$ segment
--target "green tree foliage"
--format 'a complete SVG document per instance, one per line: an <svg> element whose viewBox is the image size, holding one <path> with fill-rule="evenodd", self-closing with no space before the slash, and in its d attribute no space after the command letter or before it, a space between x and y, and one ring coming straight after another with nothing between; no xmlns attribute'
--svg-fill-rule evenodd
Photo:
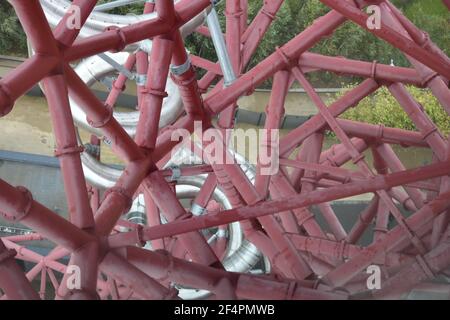
<svg viewBox="0 0 450 320"><path fill-rule="evenodd" d="M347 22L339 28L329 37L323 39L310 51L332 56L345 56L349 58L370 61L376 60L381 63L390 64L392 60L396 66L409 66L409 62L400 51L351 22ZM278 13L277 18L271 26L257 50L249 65L250 68L269 55L274 52L275 46L281 46L312 24L315 19L327 13L329 9L318 0L285 0ZM396 5L420 28L428 33L433 41L450 56L450 14L440 0L395 0L391 1ZM204 37L194 34L188 38L187 43L190 51L198 53L212 60L216 59L212 42ZM311 81L317 86L339 86L354 82L355 78L340 78L333 74L323 72L311 75ZM263 0L249 0L249 22L253 19L263 5ZM225 30L223 2L218 8L223 30Z"/></svg>
<svg viewBox="0 0 450 320"><path fill-rule="evenodd" d="M23 32L20 24L11 5L5 0L1 0L0 3L0 54L22 55L26 55L26 38Z"/></svg>
<svg viewBox="0 0 450 320"><path fill-rule="evenodd" d="M351 22L347 22L342 26L331 36L320 41L311 51L332 56L345 56L349 58L371 61L376 60L380 62L389 64L392 60L397 66L409 66L408 62L401 52ZM312 24L314 20L328 12L330 10L318 0L285 0L275 20L268 31L249 64L249 69L275 51L275 46L281 46L290 40L303 30ZM450 56L450 14L440 0L392 0L418 27L429 33L432 40ZM26 54L26 39L10 6L6 1L0 0L0 54ZM188 37L186 44L190 51L211 60L217 60L211 40L197 34ZM358 79L350 78L341 78L329 73L321 72L311 75L311 81L317 86L337 86L353 82ZM109 12L117 14L140 14L143 10L143 4L118 8ZM249 6L249 23L254 18L263 5L264 0L248 0ZM218 7L223 31L225 29L224 1ZM100 0L98 4L108 2L107 0Z"/></svg>

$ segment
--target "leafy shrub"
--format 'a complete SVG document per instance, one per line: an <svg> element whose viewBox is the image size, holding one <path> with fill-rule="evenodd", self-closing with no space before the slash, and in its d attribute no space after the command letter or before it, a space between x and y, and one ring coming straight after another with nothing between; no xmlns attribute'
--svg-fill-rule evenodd
<svg viewBox="0 0 450 320"><path fill-rule="evenodd" d="M381 124L386 126L410 130L417 130L414 124L409 117L386 87L382 87L372 95L365 98L355 107L345 112L341 117L345 119L359 121L374 124ZM435 123L442 134L446 137L450 134L450 117L430 91L418 88L408 85L407 89L415 99L418 102L423 106L426 113L431 120ZM339 96L351 88L346 88Z"/></svg>

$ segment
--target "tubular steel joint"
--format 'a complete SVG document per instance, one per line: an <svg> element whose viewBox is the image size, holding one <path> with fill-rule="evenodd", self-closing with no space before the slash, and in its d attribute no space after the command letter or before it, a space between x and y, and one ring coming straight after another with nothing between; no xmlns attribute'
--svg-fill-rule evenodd
<svg viewBox="0 0 450 320"><path fill-rule="evenodd" d="M188 57L184 63L180 65L170 65L170 70L172 74L176 76L180 76L190 70L191 66L191 61L189 57L188 55Z"/></svg>
<svg viewBox="0 0 450 320"><path fill-rule="evenodd" d="M295 66L296 66L296 61L293 59L292 59L287 55L285 53L282 48L281 48L277 46L275 50L282 59L285 65L286 69L290 69Z"/></svg>
<svg viewBox="0 0 450 320"><path fill-rule="evenodd" d="M136 84L139 86L145 86L147 82L147 74L136 74L135 81L136 79Z"/></svg>
<svg viewBox="0 0 450 320"><path fill-rule="evenodd" d="M55 157L60 157L65 155L81 153L84 151L84 147L82 146L78 146L79 145L75 146L58 149L56 149L54 153L55 155Z"/></svg>
<svg viewBox="0 0 450 320"><path fill-rule="evenodd" d="M371 71L371 77L372 79L376 79L377 77L377 70L378 62L379 61L375 60L372 62Z"/></svg>
<svg viewBox="0 0 450 320"><path fill-rule="evenodd" d="M31 192L26 188L22 186L19 186L15 188L22 193L24 197L24 201L23 201L20 209L12 216L5 216L7 220L19 221L23 220L30 212L33 202L33 197Z"/></svg>
<svg viewBox="0 0 450 320"><path fill-rule="evenodd" d="M164 98L168 96L167 92L153 89L145 89L144 93L153 95L159 97Z"/></svg>
<svg viewBox="0 0 450 320"><path fill-rule="evenodd" d="M116 53L122 51L126 48L127 44L127 39L122 29L116 26L110 26L106 28L105 31L115 31L117 35L117 36L120 40L120 41L119 45L115 48L111 50L112 53Z"/></svg>
<svg viewBox="0 0 450 320"><path fill-rule="evenodd" d="M159 281L162 282L169 280L171 274L174 268L174 258L167 250L163 249L158 249L154 251L156 252L155 253L162 255L167 258L168 263L166 267L165 265L164 271L165 269L165 275L162 277L158 278Z"/></svg>
<svg viewBox="0 0 450 320"><path fill-rule="evenodd" d="M97 292L89 291L85 289L73 289L68 291L66 297L62 297L65 299L70 300L70 299L79 300L83 299L83 300L87 299L88 300L99 300L100 298Z"/></svg>
<svg viewBox="0 0 450 320"><path fill-rule="evenodd" d="M173 166L169 168L172 170L172 174L170 178L170 181L177 181L181 176L181 168L178 166Z"/></svg>
<svg viewBox="0 0 450 320"><path fill-rule="evenodd" d="M32 56L0 81L0 116L11 112L16 99L44 79L57 142L55 155L63 161L62 172L71 221L66 220L33 199L30 190L0 182L0 214L15 224L20 221L37 234L9 234L0 255L1 268L13 272L0 298L38 298L25 276L8 259L37 261L42 275L40 293L45 298L45 280L56 281L52 270L61 271L67 266L60 257L71 255L83 265L83 290L71 290L62 286L55 298L84 299L101 299L156 297L167 299L194 297L208 298L279 299L351 297L360 299L366 288L362 274L370 264L385 266L387 285L379 292L371 292L372 297L393 297L405 294L425 277L433 279L450 265L447 219L442 215L450 209L450 187L441 179L449 174L448 142L420 103L407 93L406 86L428 87L449 115L448 86L450 59L431 40L389 3L380 7L384 16L382 30L368 30L404 53L413 67L403 67L311 53L312 48L350 19L366 31L368 14L362 8L370 4L381 4L382 0L320 1L332 9L254 66L254 55L283 5L283 0L263 1L254 20L249 23L248 1L230 0L225 8L227 26L223 32L215 7L219 0L156 0L118 0L96 7L95 1L80 1L81 26L74 30L59 22L68 18L68 0L17 1L14 6L33 49L43 56ZM260 112L258 124L269 130L301 123L280 140L281 160L298 156L291 166L283 163L283 172L270 178L261 173L262 159L254 166L244 161L231 168L225 164L207 165L198 168L170 166L181 159L170 157L178 142L171 139L173 131L187 130L189 135L197 132L194 120L202 118L206 133L215 117L219 115L218 129L227 129L246 115L237 112L239 98L251 94L264 83L273 83L264 119ZM386 86L418 129L408 130L367 124L367 119L355 121L340 119L343 114L377 91L382 86ZM329 72L366 79L328 104L305 78L308 72ZM294 81L299 81L321 113L308 118L285 115L287 95ZM333 202L364 194L373 194L350 229L333 209ZM408 169L395 153L394 145L430 148L435 157L432 164ZM196 30L211 36L218 61L209 61L199 52L188 55L183 38ZM125 114L113 110L129 78L136 82L138 110ZM109 167L100 161L99 137L128 164L124 170ZM137 2L147 3L141 16L117 16L106 13L90 13ZM63 251L40 256L19 242L49 239ZM104 107L88 87L102 81L109 91ZM92 133L91 144L79 146L72 122ZM340 141L329 148L323 136L328 129L337 132ZM114 248L120 249L123 264L104 252ZM322 203L320 218L308 208ZM204 155L207 143L195 148L196 155ZM363 156L372 148L374 166ZM361 172L344 169L351 163L358 164ZM404 216L397 208L399 201L410 213ZM98 266L108 277L107 282L98 277ZM269 140L258 145L265 151L273 142ZM199 67L208 72L197 82ZM186 197L193 200L189 211L184 206ZM156 251L152 253L143 249L150 243ZM72 70L68 63L82 61ZM396 224L390 228L391 215L396 218ZM372 241L359 241L370 233ZM166 216L167 223L161 223L161 212ZM143 209L142 196L147 203L147 212ZM256 276L261 272L268 273L267 277ZM100 202L100 190L106 190ZM171 251L157 250L168 246ZM176 153L181 158L189 154Z"/></svg>
<svg viewBox="0 0 450 320"><path fill-rule="evenodd" d="M276 15L273 14L268 11L263 7L261 10L261 13L268 17L271 21L275 20L276 19Z"/></svg>
<svg viewBox="0 0 450 320"><path fill-rule="evenodd" d="M115 193L119 195L125 200L126 204L126 208L125 212L130 210L130 209L132 206L133 200L132 198L124 188L118 187L113 187L105 191L104 198L105 199L107 198L110 193Z"/></svg>
<svg viewBox="0 0 450 320"><path fill-rule="evenodd" d="M8 89L6 85L2 83L0 83L0 101L5 101L5 103L1 106L0 107L0 117L2 117L10 113L14 105L14 102Z"/></svg>
<svg viewBox="0 0 450 320"><path fill-rule="evenodd" d="M359 154L359 155L353 158L352 159L353 164L356 164L365 159L365 155L363 154Z"/></svg>
<svg viewBox="0 0 450 320"><path fill-rule="evenodd" d="M206 210L207 209L203 207L194 202L192 205L190 210L191 212L194 216L198 216L203 215Z"/></svg>
<svg viewBox="0 0 450 320"><path fill-rule="evenodd" d="M88 117L86 117L86 119L89 125L94 128L102 128L108 124L108 122L112 120L113 116L113 107L106 104L105 107L107 112L106 116L102 119L96 122L95 122Z"/></svg>

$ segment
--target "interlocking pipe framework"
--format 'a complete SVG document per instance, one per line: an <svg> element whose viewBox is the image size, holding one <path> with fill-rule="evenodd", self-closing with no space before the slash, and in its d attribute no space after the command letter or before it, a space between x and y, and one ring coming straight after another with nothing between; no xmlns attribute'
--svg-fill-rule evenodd
<svg viewBox="0 0 450 320"><path fill-rule="evenodd" d="M388 1L344 1L322 0L331 10L249 71L246 67L282 4L282 0L266 1L254 20L248 25L247 0L226 0L226 44L236 81L223 83L220 65L186 52L179 28L212 4L209 0L191 0L146 2L144 13L157 12L156 18L120 28L110 27L100 34L77 40L79 29L69 27L70 11L52 31L38 0L10 0L33 48L35 54L0 81L0 115L5 116L12 110L15 101L41 80L47 98L56 140L55 156L59 158L67 198L69 221L37 202L26 188L13 186L0 179L0 210L4 218L23 223L35 232L29 235L3 238L0 242L0 287L8 299L45 299L47 281L55 287L58 299L126 299L132 297L147 299L175 299L179 296L172 283L209 291L217 299L297 299L400 298L424 282L428 291L450 292L449 285L426 283L450 268L450 144L407 90L405 84L428 88L450 116L450 59ZM232 128L238 97L251 94L261 84L272 77L274 85L266 112L266 129L275 130L280 126L287 92L295 81L301 85L320 112L280 140L280 171L272 176L263 176L258 162L254 185L250 182L237 164L212 164L183 168L181 175L209 174L194 201L193 212L186 210L176 196L173 183L166 180L174 171L161 169L178 142L171 141L171 132L180 128L194 131L194 121L202 121L204 131L212 128L214 115L220 115L217 125L220 129ZM127 45L151 38L154 44L148 60L146 52L139 51L124 64L130 71L135 64L139 74L146 74L147 81L138 85L139 119L134 140L112 115L112 109L125 81L121 74L105 104L97 99L68 63L107 51L122 51ZM69 104L69 94L85 112L90 125L100 130L111 143L111 148L125 163L125 169L115 185L106 191L101 202L86 184L80 158L83 148L79 146ZM412 64L411 69L309 53L309 49L348 20L352 21L403 51ZM258 275L227 272L222 265L223 243L209 244L200 230L225 226L239 220L246 236L271 262L271 275ZM417 132L340 119L340 115L382 86L386 86L415 124ZM319 70L364 77L364 81L327 107L308 80L307 74ZM330 205L332 201L370 192L374 196L351 229L345 229ZM179 88L186 113L169 127L158 130L167 79L170 70L172 79ZM433 164L406 170L390 145L411 146L432 149ZM135 195L142 192L146 196L149 226L139 226L120 217L129 210ZM365 268L373 263L386 270L382 289L375 292L367 291ZM198 209L212 208L211 194L220 186L234 208L198 215ZM21 241L49 239L58 245L46 257L25 248ZM383 17L380 29L367 29L365 7L372 4L379 5ZM74 0L73 5L79 6L82 25L97 4L92 0ZM80 268L81 286L74 289L67 286L67 268L75 265ZM323 151L324 132L328 130L336 133L339 143ZM357 242L373 222L373 242L365 246ZM14 257L36 264L26 275L14 261ZM318 223L311 209L312 204L317 206L328 227ZM40 275L40 294L34 291L29 282ZM151 251L137 247L148 241L161 250ZM207 71L199 81L189 59L194 65ZM364 157L370 151L374 158L373 169ZM71 256L68 266L58 262L63 256ZM203 26L196 30L206 36L210 35L208 28ZM357 166L351 170L342 167L349 160ZM165 244L170 240L179 244L172 250ZM217 78L217 83L205 96L201 96ZM406 216L399 210L399 203L411 214ZM58 282L55 272L65 273L63 280ZM293 158L289 156L301 145L300 152ZM160 225L161 212L168 223ZM124 225L129 232L117 232ZM389 226L390 216L396 222Z"/></svg>

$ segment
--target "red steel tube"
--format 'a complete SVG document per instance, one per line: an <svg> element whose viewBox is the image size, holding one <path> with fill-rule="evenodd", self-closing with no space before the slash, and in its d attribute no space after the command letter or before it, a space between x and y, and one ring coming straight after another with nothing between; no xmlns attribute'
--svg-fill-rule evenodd
<svg viewBox="0 0 450 320"><path fill-rule="evenodd" d="M313 285L312 281L296 281L297 286L291 296L288 292L289 281L284 280L273 280L268 277L226 272L213 268L193 263L189 263L184 260L174 258L163 252L156 252L146 251L133 247L127 247L125 253L128 260L150 276L157 278L170 278L173 282L211 291L219 295L223 294L224 286L230 285L232 289L240 298L247 299L318 299L331 298L344 299L345 295L311 289Z"/></svg>
<svg viewBox="0 0 450 320"><path fill-rule="evenodd" d="M21 64L15 69L5 75L0 81L0 117L7 115L12 110L14 103L18 98L29 90L48 73L51 69L55 67L58 62L57 58L53 56L48 56L37 53L36 54Z"/></svg>
<svg viewBox="0 0 450 320"><path fill-rule="evenodd" d="M69 92L71 96L83 109L90 121L94 127L101 128L105 135L111 142L111 146L114 151L127 162L142 158L142 152L123 128L112 116L112 110L103 105L89 88L84 83L72 69L70 66L66 66L64 71L68 85Z"/></svg>
<svg viewBox="0 0 450 320"><path fill-rule="evenodd" d="M63 17L55 28L53 32L55 39L62 45L66 47L70 46L74 42L83 26L97 3L97 0L74 0L71 4L71 8L76 10L69 10ZM74 19L74 14L79 14L76 18L80 23L80 27L75 27L69 26L69 19Z"/></svg>
<svg viewBox="0 0 450 320"><path fill-rule="evenodd" d="M188 232L199 229L212 227L258 217L273 214L282 211L290 210L319 203L371 192L387 189L408 183L432 178L448 174L449 170L449 162L447 161L407 170L382 176L377 176L364 180L322 190L317 190L312 192L307 195L298 195L267 201L263 203L245 207L227 210L220 213L220 219L218 214L210 214L205 216L192 218L152 228L145 228L143 232L143 240L150 240ZM124 233L110 237L109 242L110 246L114 247L137 243L139 243L134 234Z"/></svg>
<svg viewBox="0 0 450 320"><path fill-rule="evenodd" d="M373 173L364 159L365 156L359 152L350 139L338 124L336 120L318 95L298 67L296 67L291 70L300 83L305 89L309 96L319 109L320 113L330 127L336 134L338 138L342 143L350 156L351 156L353 163L357 165L366 176L372 177ZM401 213L385 190L378 190L377 193L396 220L410 238L412 242L421 252L425 251L425 248L423 244L410 229L406 223Z"/></svg>
<svg viewBox="0 0 450 320"><path fill-rule="evenodd" d="M306 67L334 72L338 74L346 74L354 76L359 76L367 78L372 78L378 81L399 82L407 84L412 84L421 87L423 83L422 79L414 69L408 68L385 65L375 61L371 63L367 62L337 57L331 57L313 53L306 52L301 55L298 61L299 65L302 69Z"/></svg>
<svg viewBox="0 0 450 320"><path fill-rule="evenodd" d="M279 71L274 76L274 83L272 87L272 91L269 103L266 109L266 120L264 129L267 130L267 134L266 141L261 141L260 144L262 148L270 149L270 145L264 145L263 142L269 143L272 131L279 129L284 113L284 106L289 83L289 72L285 71ZM258 163L256 167L255 187L259 194L264 198L267 196L270 182L270 175L261 175L261 163L258 158ZM269 155L269 152L265 153Z"/></svg>
<svg viewBox="0 0 450 320"><path fill-rule="evenodd" d="M36 231L40 233L48 239L55 242L68 249L74 251L81 247L85 244L92 241L93 237L87 233L79 229L69 222L57 214L32 199L31 193L23 187L15 188L2 180L0 180L0 210L4 218L20 222Z"/></svg>
<svg viewBox="0 0 450 320"><path fill-rule="evenodd" d="M329 7L339 12L349 19L380 38L390 43L397 48L401 50L430 68L438 72L450 80L450 63L448 59L444 59L421 47L409 39L405 37L381 21L381 28L370 29L367 27L368 15L348 2L337 2L333 0L319 0Z"/></svg>
<svg viewBox="0 0 450 320"><path fill-rule="evenodd" d="M113 81L112 87L108 96L104 104L110 107L114 107L117 101L118 96L126 89L125 85L128 78L124 74L120 73L115 81ZM127 59L124 65L124 68L129 71L131 71L136 62L136 57L137 53L135 54L130 54Z"/></svg>
<svg viewBox="0 0 450 320"><path fill-rule="evenodd" d="M239 78L241 61L241 17L242 13L240 0L230 0L226 2L225 8L226 26L226 33L225 40L231 63L235 76ZM224 129L233 127L235 111L237 106L236 102L234 102L220 113L217 123L217 127Z"/></svg>
<svg viewBox="0 0 450 320"><path fill-rule="evenodd" d="M94 225L93 215L90 205L80 157L82 150L78 143L69 104L67 88L66 88L63 75L54 75L45 78L43 81L43 86L49 106L55 138L56 147L55 154L59 159L65 187L68 207L71 222L83 229L92 229Z"/></svg>
<svg viewBox="0 0 450 320"><path fill-rule="evenodd" d="M11 3L12 4L30 43L34 50L36 52L43 55L56 56L60 53L54 40L53 35L42 8L38 0L12 0Z"/></svg>
<svg viewBox="0 0 450 320"><path fill-rule="evenodd" d="M143 186L147 192L151 195L158 207L165 215L168 221L185 221L190 215L182 206L168 184L159 171L154 171L143 181ZM206 265L212 266L221 267L221 263L215 255L213 251L199 231L195 231L179 237L180 240L188 251L192 259Z"/></svg>
<svg viewBox="0 0 450 320"><path fill-rule="evenodd" d="M101 204L95 215L96 234L103 236L108 235L113 229L122 214L131 206L133 194L137 191L142 181L149 173L156 170L150 156L142 159L131 162L127 165L123 173L114 187L108 191L107 191Z"/></svg>
<svg viewBox="0 0 450 320"><path fill-rule="evenodd" d="M333 11L315 21L314 25L308 28L286 44L276 52L265 59L252 69L243 75L228 87L213 95L208 96L205 100L206 109L212 114L216 114L224 109L239 97L255 88L278 71L286 67L286 61L295 59L301 54L319 41L324 36L330 33L347 20L338 13ZM286 59L281 59L280 51Z"/></svg>
<svg viewBox="0 0 450 320"><path fill-rule="evenodd" d="M15 250L8 250L0 238L0 286L5 293L9 299L20 300L38 300L39 298L38 294L35 292L30 283L21 269L17 264L14 258L15 254L16 254Z"/></svg>
<svg viewBox="0 0 450 320"><path fill-rule="evenodd" d="M290 151L296 147L311 134L324 127L326 124L325 120L319 115L315 115L301 126L293 130L280 140L280 156L285 156ZM337 117L339 115L349 108L356 105L357 103L368 95L374 92L379 88L379 84L372 79L367 79L358 86L345 94L338 100L329 106L329 109L333 116Z"/></svg>
<svg viewBox="0 0 450 320"><path fill-rule="evenodd" d="M140 115L138 124L136 130L136 135L135 140L138 145L152 151L155 147L158 131L163 99L167 94L165 90L169 66L172 54L173 45L173 41L162 36L158 36L154 38L152 48L149 67L147 77L146 92L143 93L143 102L140 108Z"/></svg>
<svg viewBox="0 0 450 320"><path fill-rule="evenodd" d="M423 140L423 135L418 132L395 128L385 127L382 125L374 125L356 121L341 119L335 119L339 125L347 134L367 140L377 142L391 143L409 146L422 147L428 147L428 144Z"/></svg>
<svg viewBox="0 0 450 320"><path fill-rule="evenodd" d="M156 281L145 274L120 256L112 252L108 252L100 264L100 268L103 272L117 280L128 285L141 296L146 299L155 299L159 300L172 299L176 298L176 291L170 290L164 287Z"/></svg>
<svg viewBox="0 0 450 320"><path fill-rule="evenodd" d="M441 161L446 159L446 155L447 145L436 126L429 118L419 105L409 93L404 86L398 83L394 83L389 86L389 90L413 121L423 136L423 140L426 141L433 151Z"/></svg>
<svg viewBox="0 0 450 320"><path fill-rule="evenodd" d="M242 41L243 45L242 52L242 60L245 66L249 62L258 45L267 31L269 27L275 18L277 13L284 1L282 0L275 0L271 1L265 1L262 8L258 13L255 18L245 31L242 36Z"/></svg>
<svg viewBox="0 0 450 320"><path fill-rule="evenodd" d="M378 241L369 246L362 252L347 262L339 266L324 277L323 282L334 287L341 286L348 282L356 274L365 268L378 256L383 252L389 250L399 242L407 237L401 226L397 226L389 231L381 241ZM450 192L442 194L431 202L426 204L418 211L413 215L405 219L405 221L413 232L430 221L436 216L445 210L450 206Z"/></svg>
<svg viewBox="0 0 450 320"><path fill-rule="evenodd" d="M172 71L171 77L178 86L185 110L188 115L194 119L202 119L204 114L203 107L203 102L198 85L194 68L193 68L191 64L187 70L180 74L174 74ZM179 31L174 33L174 49L172 59L172 68L179 68L187 63L190 63L189 57L185 49L183 40Z"/></svg>
<svg viewBox="0 0 450 320"><path fill-rule="evenodd" d="M382 144L377 146L375 152L384 159L386 164L392 172L397 172L402 171L406 169L397 156L390 145L386 144ZM405 187L404 189L414 203L417 208L421 208L425 200L424 196L421 191L414 188Z"/></svg>
<svg viewBox="0 0 450 320"><path fill-rule="evenodd" d="M147 225L152 226L161 224L161 217L160 212L154 201L150 195L149 193L144 190L144 197L145 205L147 220ZM156 250L161 249L165 249L164 239L156 239L151 242L152 246L152 249Z"/></svg>
<svg viewBox="0 0 450 320"><path fill-rule="evenodd" d="M289 235L298 250L319 254L323 254L342 261L344 260L351 259L362 252L365 248L356 245L343 242L304 236L296 234L289 234ZM386 252L385 262L387 266L396 266L405 262L412 261L414 257L392 252Z"/></svg>
<svg viewBox="0 0 450 320"><path fill-rule="evenodd" d="M175 28L177 28L184 24L210 5L210 0L181 0L176 5L177 19L175 23L171 23L158 17L154 19L137 23L129 26L117 29L113 28L102 33L82 40L77 41L64 53L65 61L69 62L110 50L114 50L119 51L127 45L146 39L169 32Z"/></svg>

